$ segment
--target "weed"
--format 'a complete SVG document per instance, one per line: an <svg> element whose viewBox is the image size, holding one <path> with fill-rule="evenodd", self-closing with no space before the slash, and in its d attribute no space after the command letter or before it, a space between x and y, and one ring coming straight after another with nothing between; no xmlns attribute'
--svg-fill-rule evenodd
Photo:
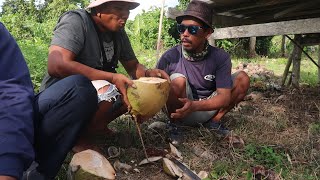
<svg viewBox="0 0 320 180"><path fill-rule="evenodd" d="M319 134L320 136L320 123L311 123L309 126L309 130L311 134Z"/></svg>
<svg viewBox="0 0 320 180"><path fill-rule="evenodd" d="M287 163L286 157L284 152L277 152L271 147L265 145L261 146L257 146L252 144L248 144L245 148L245 157L249 159L253 159L254 161L254 165L263 165L271 169L276 169L277 171L281 171L279 170L282 169L286 168L285 164Z"/></svg>

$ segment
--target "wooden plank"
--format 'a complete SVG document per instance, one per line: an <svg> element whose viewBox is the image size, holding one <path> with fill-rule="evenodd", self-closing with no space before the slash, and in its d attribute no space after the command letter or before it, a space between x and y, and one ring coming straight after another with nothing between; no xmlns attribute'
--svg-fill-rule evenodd
<svg viewBox="0 0 320 180"><path fill-rule="evenodd" d="M270 23L250 25L239 26L223 28L219 28L215 29L215 31L210 37L210 38L219 39L224 39L235 38L248 37L271 36L277 35L298 34L320 33L320 18L311 18L313 19L308 19L288 21Z"/></svg>
<svg viewBox="0 0 320 180"><path fill-rule="evenodd" d="M306 2L301 2L301 3L294 6L286 9L282 11L275 14L274 17L276 19L282 17L287 14L293 12L297 12L297 11L305 8L308 7L308 8L313 6L317 4L319 2L315 1L312 1L314 2L304 3Z"/></svg>

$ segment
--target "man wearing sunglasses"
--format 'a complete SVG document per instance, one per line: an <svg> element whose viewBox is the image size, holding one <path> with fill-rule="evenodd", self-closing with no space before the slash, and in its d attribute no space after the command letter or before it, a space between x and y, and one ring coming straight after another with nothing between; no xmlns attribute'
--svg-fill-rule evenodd
<svg viewBox="0 0 320 180"><path fill-rule="evenodd" d="M209 45L207 40L213 32L212 21L212 7L203 1L197 0L191 1L183 15L177 17L177 29L180 34L181 44L172 48L163 54L158 63L157 68L162 69L170 75L171 81L171 90L167 106L171 121L176 125L198 126L202 125L210 129L215 129L220 134L225 136L229 134L229 130L220 123L222 117L244 98L249 87L249 78L245 72L238 72L231 75L231 60L229 54L221 49Z"/></svg>

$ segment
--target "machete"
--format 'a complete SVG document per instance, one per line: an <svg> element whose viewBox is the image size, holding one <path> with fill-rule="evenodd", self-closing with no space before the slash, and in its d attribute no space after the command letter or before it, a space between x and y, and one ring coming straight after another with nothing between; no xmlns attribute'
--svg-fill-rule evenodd
<svg viewBox="0 0 320 180"><path fill-rule="evenodd" d="M180 168L183 172L184 173L193 180L201 180L198 176L183 164L175 158L173 157L169 157L169 161L170 160Z"/></svg>

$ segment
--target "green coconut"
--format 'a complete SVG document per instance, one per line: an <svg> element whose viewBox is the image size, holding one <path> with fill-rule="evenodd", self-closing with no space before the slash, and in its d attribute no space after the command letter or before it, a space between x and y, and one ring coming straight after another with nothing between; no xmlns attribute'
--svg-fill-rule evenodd
<svg viewBox="0 0 320 180"><path fill-rule="evenodd" d="M151 117L161 110L161 109L166 103L169 95L170 85L169 87L169 82L165 79L158 78L154 77L142 77L138 79L133 81L136 86L136 88L129 87L127 90L127 96L132 108L131 110L131 114L136 115L140 115L144 117Z"/></svg>
<svg viewBox="0 0 320 180"><path fill-rule="evenodd" d="M85 150L74 155L69 165L68 174L68 180L98 180L115 179L116 174L114 169L107 159L104 156L97 152L92 150Z"/></svg>

